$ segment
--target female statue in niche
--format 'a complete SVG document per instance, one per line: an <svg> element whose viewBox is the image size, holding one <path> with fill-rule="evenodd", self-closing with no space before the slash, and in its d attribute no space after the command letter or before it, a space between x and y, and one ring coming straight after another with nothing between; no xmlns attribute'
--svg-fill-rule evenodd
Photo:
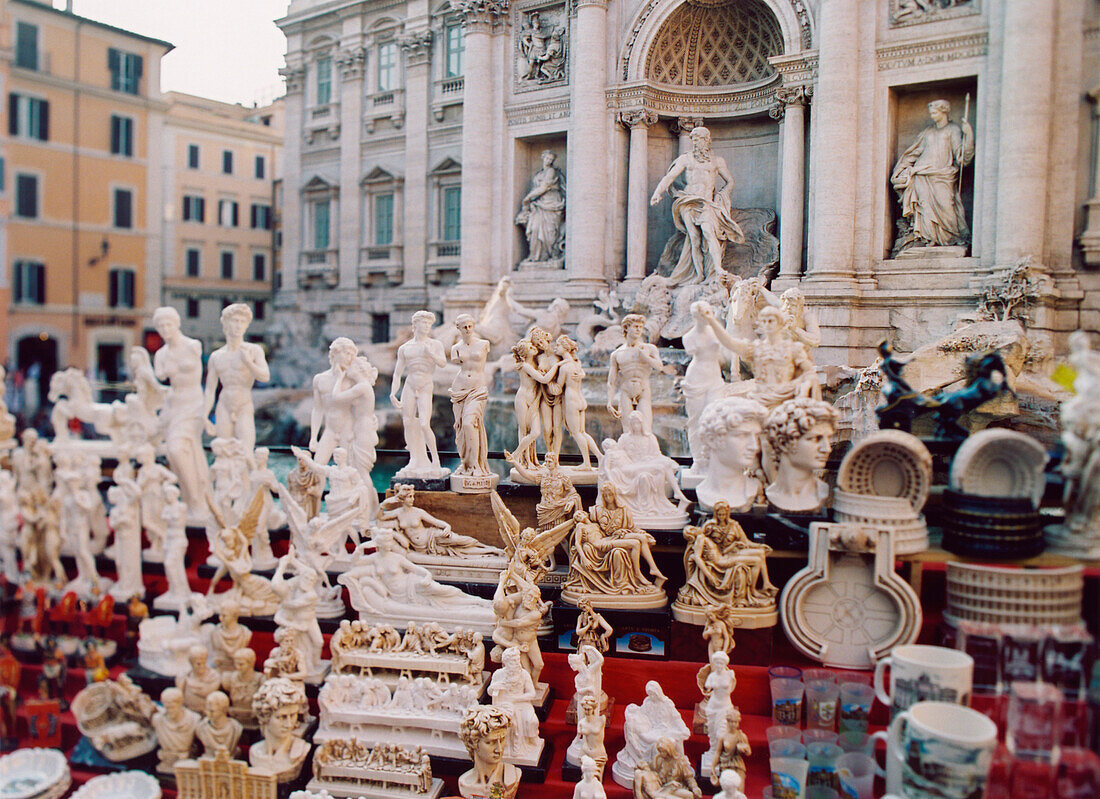
<svg viewBox="0 0 1100 799"><path fill-rule="evenodd" d="M519 264L563 268L564 236L565 192L564 177L560 169L555 166L556 154L549 149L541 153L542 168L532 176L532 186L521 202L521 207L516 217L516 224L524 226L528 247L528 256Z"/></svg>

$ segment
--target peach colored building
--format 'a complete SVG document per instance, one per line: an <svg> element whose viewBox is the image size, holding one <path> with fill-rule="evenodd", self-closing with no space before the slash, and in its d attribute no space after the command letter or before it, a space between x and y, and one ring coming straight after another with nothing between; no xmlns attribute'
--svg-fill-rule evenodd
<svg viewBox="0 0 1100 799"><path fill-rule="evenodd" d="M219 318L222 307L232 302L245 302L253 308L254 318L248 337L259 340L272 318L273 253L274 233L273 183L280 167L283 130L281 101L264 108L252 109L180 93L166 93L167 110L164 128L164 214L162 303L177 308L187 334L202 340L205 354L223 341Z"/></svg>
<svg viewBox="0 0 1100 799"><path fill-rule="evenodd" d="M173 45L111 26L32 0L7 0L0 4L0 54L5 124L3 198L9 212L2 242L1 301L8 303L0 331L0 359L21 369L40 369L42 384L54 369L74 365L109 383L123 376L126 348L142 342L146 315L160 298L162 130L166 105L160 95L160 60Z"/></svg>

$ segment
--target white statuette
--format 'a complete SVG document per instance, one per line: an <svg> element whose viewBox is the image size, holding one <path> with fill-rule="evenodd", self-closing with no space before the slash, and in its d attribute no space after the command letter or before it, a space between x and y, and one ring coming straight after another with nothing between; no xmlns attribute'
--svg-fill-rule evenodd
<svg viewBox="0 0 1100 799"><path fill-rule="evenodd" d="M391 389L391 404L402 413L406 444L410 457L410 462L397 473L397 478L440 479L446 477L451 471L441 466L435 439L430 422L435 371L447 364L446 354L442 344L429 335L436 316L428 311L418 311L412 316L413 337L398 348Z"/></svg>

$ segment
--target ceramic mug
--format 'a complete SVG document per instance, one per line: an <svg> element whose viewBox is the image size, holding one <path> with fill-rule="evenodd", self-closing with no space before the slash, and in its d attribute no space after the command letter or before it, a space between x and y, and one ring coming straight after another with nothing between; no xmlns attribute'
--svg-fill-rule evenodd
<svg viewBox="0 0 1100 799"><path fill-rule="evenodd" d="M997 727L989 718L972 709L948 702L924 701L915 704L895 717L886 733L887 747L887 792L913 799L967 799L984 794L997 741Z"/></svg>
<svg viewBox="0 0 1100 799"><path fill-rule="evenodd" d="M891 708L891 719L917 702L930 701L945 702L969 706L972 688L974 663L972 656L958 650L926 645L904 645L893 648L892 653L875 664L874 687L877 698L885 705ZM885 669L890 666L889 694L885 689Z"/></svg>

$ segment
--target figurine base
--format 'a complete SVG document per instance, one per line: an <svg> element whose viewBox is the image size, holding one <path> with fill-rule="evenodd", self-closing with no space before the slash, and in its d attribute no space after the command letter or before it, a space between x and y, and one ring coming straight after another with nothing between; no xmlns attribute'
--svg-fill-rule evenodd
<svg viewBox="0 0 1100 799"><path fill-rule="evenodd" d="M421 792L417 785L381 784L375 782L363 783L353 780L346 782L335 781L313 778L306 784L306 790L314 792L326 791L333 797L347 798L360 797L364 799L405 799L409 797L417 797L421 799L435 799L442 793L443 781L434 777L427 792Z"/></svg>
<svg viewBox="0 0 1100 799"><path fill-rule="evenodd" d="M499 476L494 473L487 475L481 475L451 474L449 481L450 491L461 494L468 494L487 493L493 490L499 482Z"/></svg>
<svg viewBox="0 0 1100 799"><path fill-rule="evenodd" d="M172 612L178 614L180 611L190 599L190 595L180 596L175 596L167 594L163 594L155 598L152 603L154 610Z"/></svg>
<svg viewBox="0 0 1100 799"><path fill-rule="evenodd" d="M736 608L732 615L737 629L752 629L768 627L772 627L778 624L778 610L774 603L769 606L757 608ZM706 609L694 606L684 605L674 601L671 606L672 617L677 621L698 626L704 626L706 622Z"/></svg>
<svg viewBox="0 0 1100 799"><path fill-rule="evenodd" d="M413 469L407 466L396 472L390 483L392 489L398 484L411 484L416 491L447 491L450 486L451 469L444 467L437 468Z"/></svg>
<svg viewBox="0 0 1100 799"><path fill-rule="evenodd" d="M482 556L468 559L469 563L453 557L438 556L411 552L407 555L412 562L427 569L438 582L469 582L497 586L501 573L507 565L507 561L504 557Z"/></svg>
<svg viewBox="0 0 1100 799"><path fill-rule="evenodd" d="M558 469L568 477L574 486L587 485L597 485L598 479L597 470L593 467L586 468L580 465L562 465ZM514 483L528 485L537 485L537 483L526 479L513 468L509 472L509 480Z"/></svg>
<svg viewBox="0 0 1100 799"><path fill-rule="evenodd" d="M696 472L693 467L687 467L681 469L678 476L680 485L683 490L692 490L698 487L699 484L703 482L705 475L700 472Z"/></svg>
<svg viewBox="0 0 1100 799"><path fill-rule="evenodd" d="M562 590L561 600L576 607L583 598L589 600L594 608L600 610L625 610L665 608L668 603L667 596L662 589L651 586L651 590L642 593L627 595L605 595L576 590L568 585Z"/></svg>
<svg viewBox="0 0 1100 799"><path fill-rule="evenodd" d="M686 512L680 512L666 516L636 517L634 519L637 526L648 532L662 534L670 533L682 536L683 527L690 521L690 515Z"/></svg>
<svg viewBox="0 0 1100 799"><path fill-rule="evenodd" d="M541 762L543 772L545 772L545 761L549 759L548 754L551 747L548 744L544 739L538 738L536 747L533 751L521 756L509 754L507 746L505 750L505 758L510 762L525 770L524 776L530 781L529 776L526 772L526 769L539 769Z"/></svg>
<svg viewBox="0 0 1100 799"><path fill-rule="evenodd" d="M609 610L602 613L614 630L606 655L635 658L666 659L669 655L672 628L671 615L667 608L650 610ZM553 608L553 618L559 651L568 652L576 651L575 634L576 620L580 610L575 607L558 605Z"/></svg>
<svg viewBox="0 0 1100 799"><path fill-rule="evenodd" d="M1059 524L1046 527L1044 531L1047 543L1047 550L1053 553L1063 554L1081 559L1090 560L1100 559L1100 530L1092 534L1081 534L1072 532L1067 526Z"/></svg>

